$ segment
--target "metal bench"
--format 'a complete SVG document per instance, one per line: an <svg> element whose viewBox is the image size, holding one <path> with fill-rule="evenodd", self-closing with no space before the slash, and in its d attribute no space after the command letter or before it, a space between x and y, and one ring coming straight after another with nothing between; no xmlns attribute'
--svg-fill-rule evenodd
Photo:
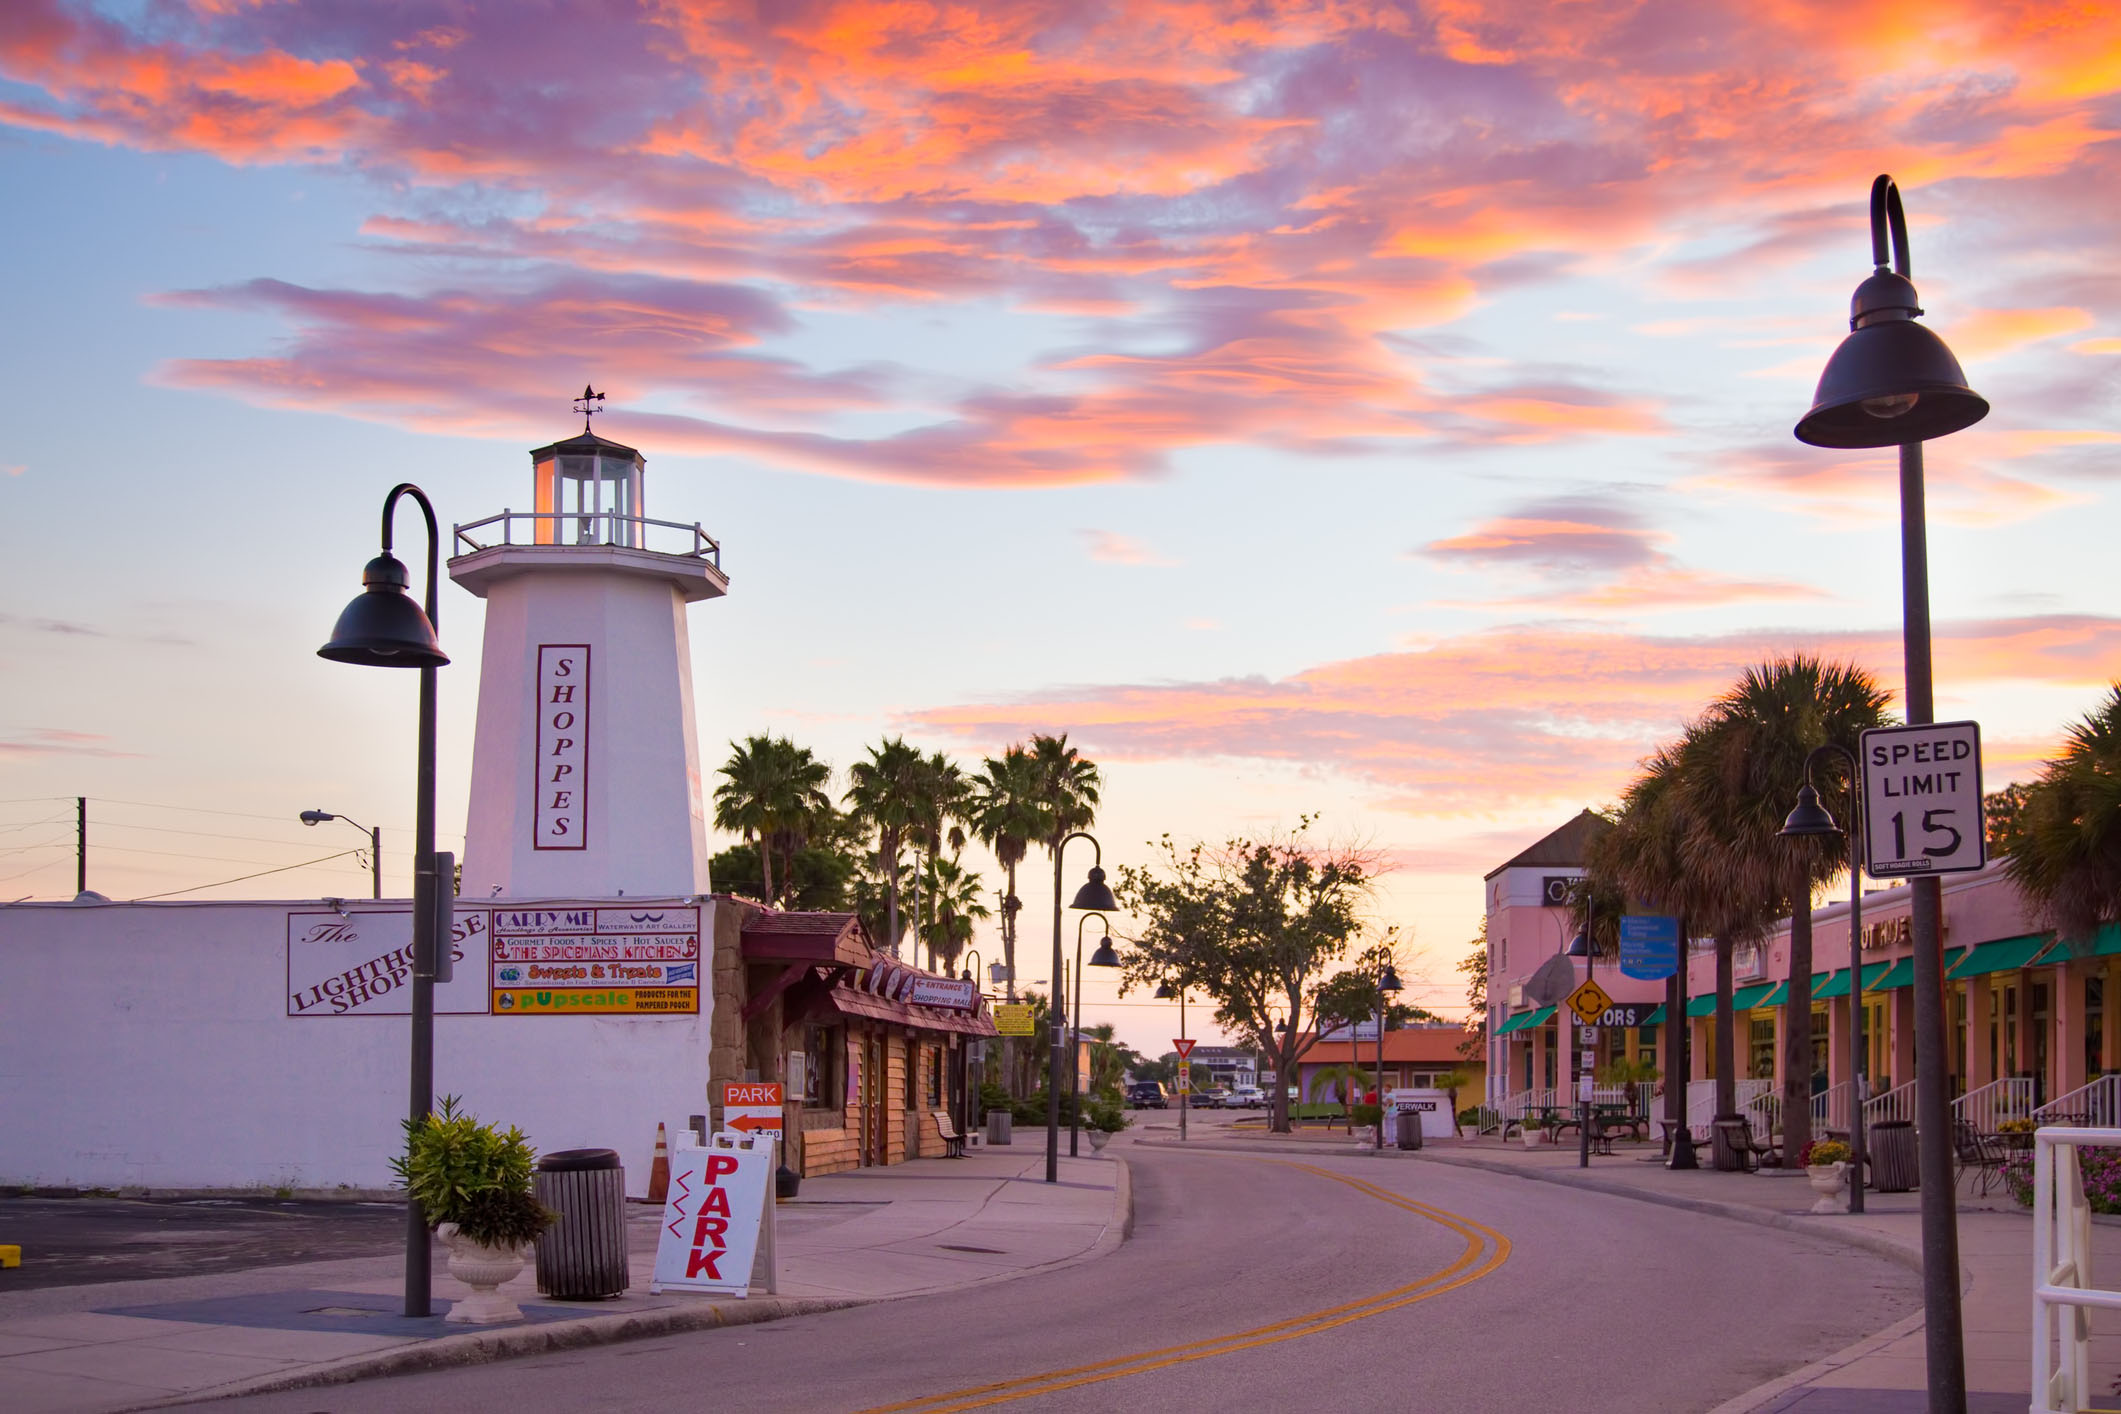
<svg viewBox="0 0 2121 1414"><path fill-rule="evenodd" d="M954 1158L964 1158L965 1138L956 1129L947 1110L938 1110L933 1112L939 1134L946 1146L945 1157Z"/></svg>

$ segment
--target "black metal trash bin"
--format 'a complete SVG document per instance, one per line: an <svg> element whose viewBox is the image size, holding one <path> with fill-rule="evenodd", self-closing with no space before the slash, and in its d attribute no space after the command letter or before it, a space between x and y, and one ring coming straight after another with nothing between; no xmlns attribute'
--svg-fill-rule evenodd
<svg viewBox="0 0 2121 1414"><path fill-rule="evenodd" d="M986 1117L986 1128L985 1143L990 1146L1012 1146L1013 1115L1010 1111L997 1109L989 1111Z"/></svg>
<svg viewBox="0 0 2121 1414"><path fill-rule="evenodd" d="M1397 1148L1401 1150L1419 1150L1423 1143L1422 1118L1419 1113L1411 1111L1398 1111L1395 1116Z"/></svg>
<svg viewBox="0 0 2121 1414"><path fill-rule="evenodd" d="M551 1152L539 1158L533 1178L535 1196L542 1205L560 1216L536 1241L536 1274L539 1293L559 1299L597 1299L624 1294L629 1285L630 1273L626 1227L624 1171L615 1150L583 1149Z"/></svg>
<svg viewBox="0 0 2121 1414"><path fill-rule="evenodd" d="M1905 1120L1887 1120L1872 1124L1868 1129L1866 1146L1871 1172L1871 1187L1880 1192L1906 1192L1918 1187L1919 1177L1917 1133L1912 1122Z"/></svg>
<svg viewBox="0 0 2121 1414"><path fill-rule="evenodd" d="M1712 1154L1712 1169L1721 1172L1745 1172L1750 1168L1749 1155L1742 1147L1743 1115L1724 1115L1715 1117L1711 1126Z"/></svg>

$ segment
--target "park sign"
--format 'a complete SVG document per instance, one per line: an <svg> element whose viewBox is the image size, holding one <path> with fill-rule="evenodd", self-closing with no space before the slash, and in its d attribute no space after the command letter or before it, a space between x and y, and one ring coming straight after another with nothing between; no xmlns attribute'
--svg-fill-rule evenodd
<svg viewBox="0 0 2121 1414"><path fill-rule="evenodd" d="M1035 1030L1033 1010L1031 1004L1017 1003L996 1004L992 1009L997 1036L1032 1036Z"/></svg>
<svg viewBox="0 0 2121 1414"><path fill-rule="evenodd" d="M1867 872L1877 878L1978 871L1986 862L1978 723L1964 721L1870 729L1860 735Z"/></svg>
<svg viewBox="0 0 2121 1414"><path fill-rule="evenodd" d="M784 1129L783 1086L778 1082L726 1082L723 1088L723 1128L749 1134L768 1133L777 1139L782 1138Z"/></svg>
<svg viewBox="0 0 2121 1414"><path fill-rule="evenodd" d="M1674 917L1654 915L1624 915L1619 922L1620 968L1623 975L1636 980L1657 981L1669 978L1678 970L1680 947L1678 919Z"/></svg>

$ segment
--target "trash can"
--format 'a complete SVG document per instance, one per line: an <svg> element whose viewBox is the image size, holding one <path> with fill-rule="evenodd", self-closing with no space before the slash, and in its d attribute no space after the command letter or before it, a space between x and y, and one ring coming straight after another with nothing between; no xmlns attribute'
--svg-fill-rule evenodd
<svg viewBox="0 0 2121 1414"><path fill-rule="evenodd" d="M547 1153L538 1159L532 1183L537 1201L560 1216L536 1241L536 1276L539 1293L559 1299L598 1299L625 1294L630 1281L626 1224L624 1171L615 1150L579 1149Z"/></svg>
<svg viewBox="0 0 2121 1414"><path fill-rule="evenodd" d="M997 1145L1006 1146L1012 1143L1012 1126L1013 1116L1010 1111L997 1109L989 1112L987 1116L985 1142L989 1145Z"/></svg>
<svg viewBox="0 0 2121 1414"><path fill-rule="evenodd" d="M1717 1116L1712 1122L1711 1130L1713 1170L1721 1172L1744 1172L1749 1169L1748 1156L1742 1148L1740 1138L1743 1128L1741 1115Z"/></svg>
<svg viewBox="0 0 2121 1414"><path fill-rule="evenodd" d="M1919 1178L1917 1137L1913 1122L1905 1120L1878 1121L1869 1127L1866 1147L1871 1170L1871 1187L1880 1192L1907 1192L1917 1187Z"/></svg>
<svg viewBox="0 0 2121 1414"><path fill-rule="evenodd" d="M1395 1112L1396 1142L1399 1150L1419 1150L1423 1143L1422 1118L1420 1113L1409 1110Z"/></svg>

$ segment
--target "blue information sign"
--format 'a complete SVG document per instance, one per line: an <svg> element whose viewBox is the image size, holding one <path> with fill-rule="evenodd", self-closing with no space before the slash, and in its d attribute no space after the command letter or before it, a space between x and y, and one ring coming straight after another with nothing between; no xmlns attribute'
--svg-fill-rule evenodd
<svg viewBox="0 0 2121 1414"><path fill-rule="evenodd" d="M1674 917L1651 915L1628 915L1620 918L1620 967L1624 976L1639 980L1664 980L1674 975L1678 968L1680 947L1678 919Z"/></svg>

